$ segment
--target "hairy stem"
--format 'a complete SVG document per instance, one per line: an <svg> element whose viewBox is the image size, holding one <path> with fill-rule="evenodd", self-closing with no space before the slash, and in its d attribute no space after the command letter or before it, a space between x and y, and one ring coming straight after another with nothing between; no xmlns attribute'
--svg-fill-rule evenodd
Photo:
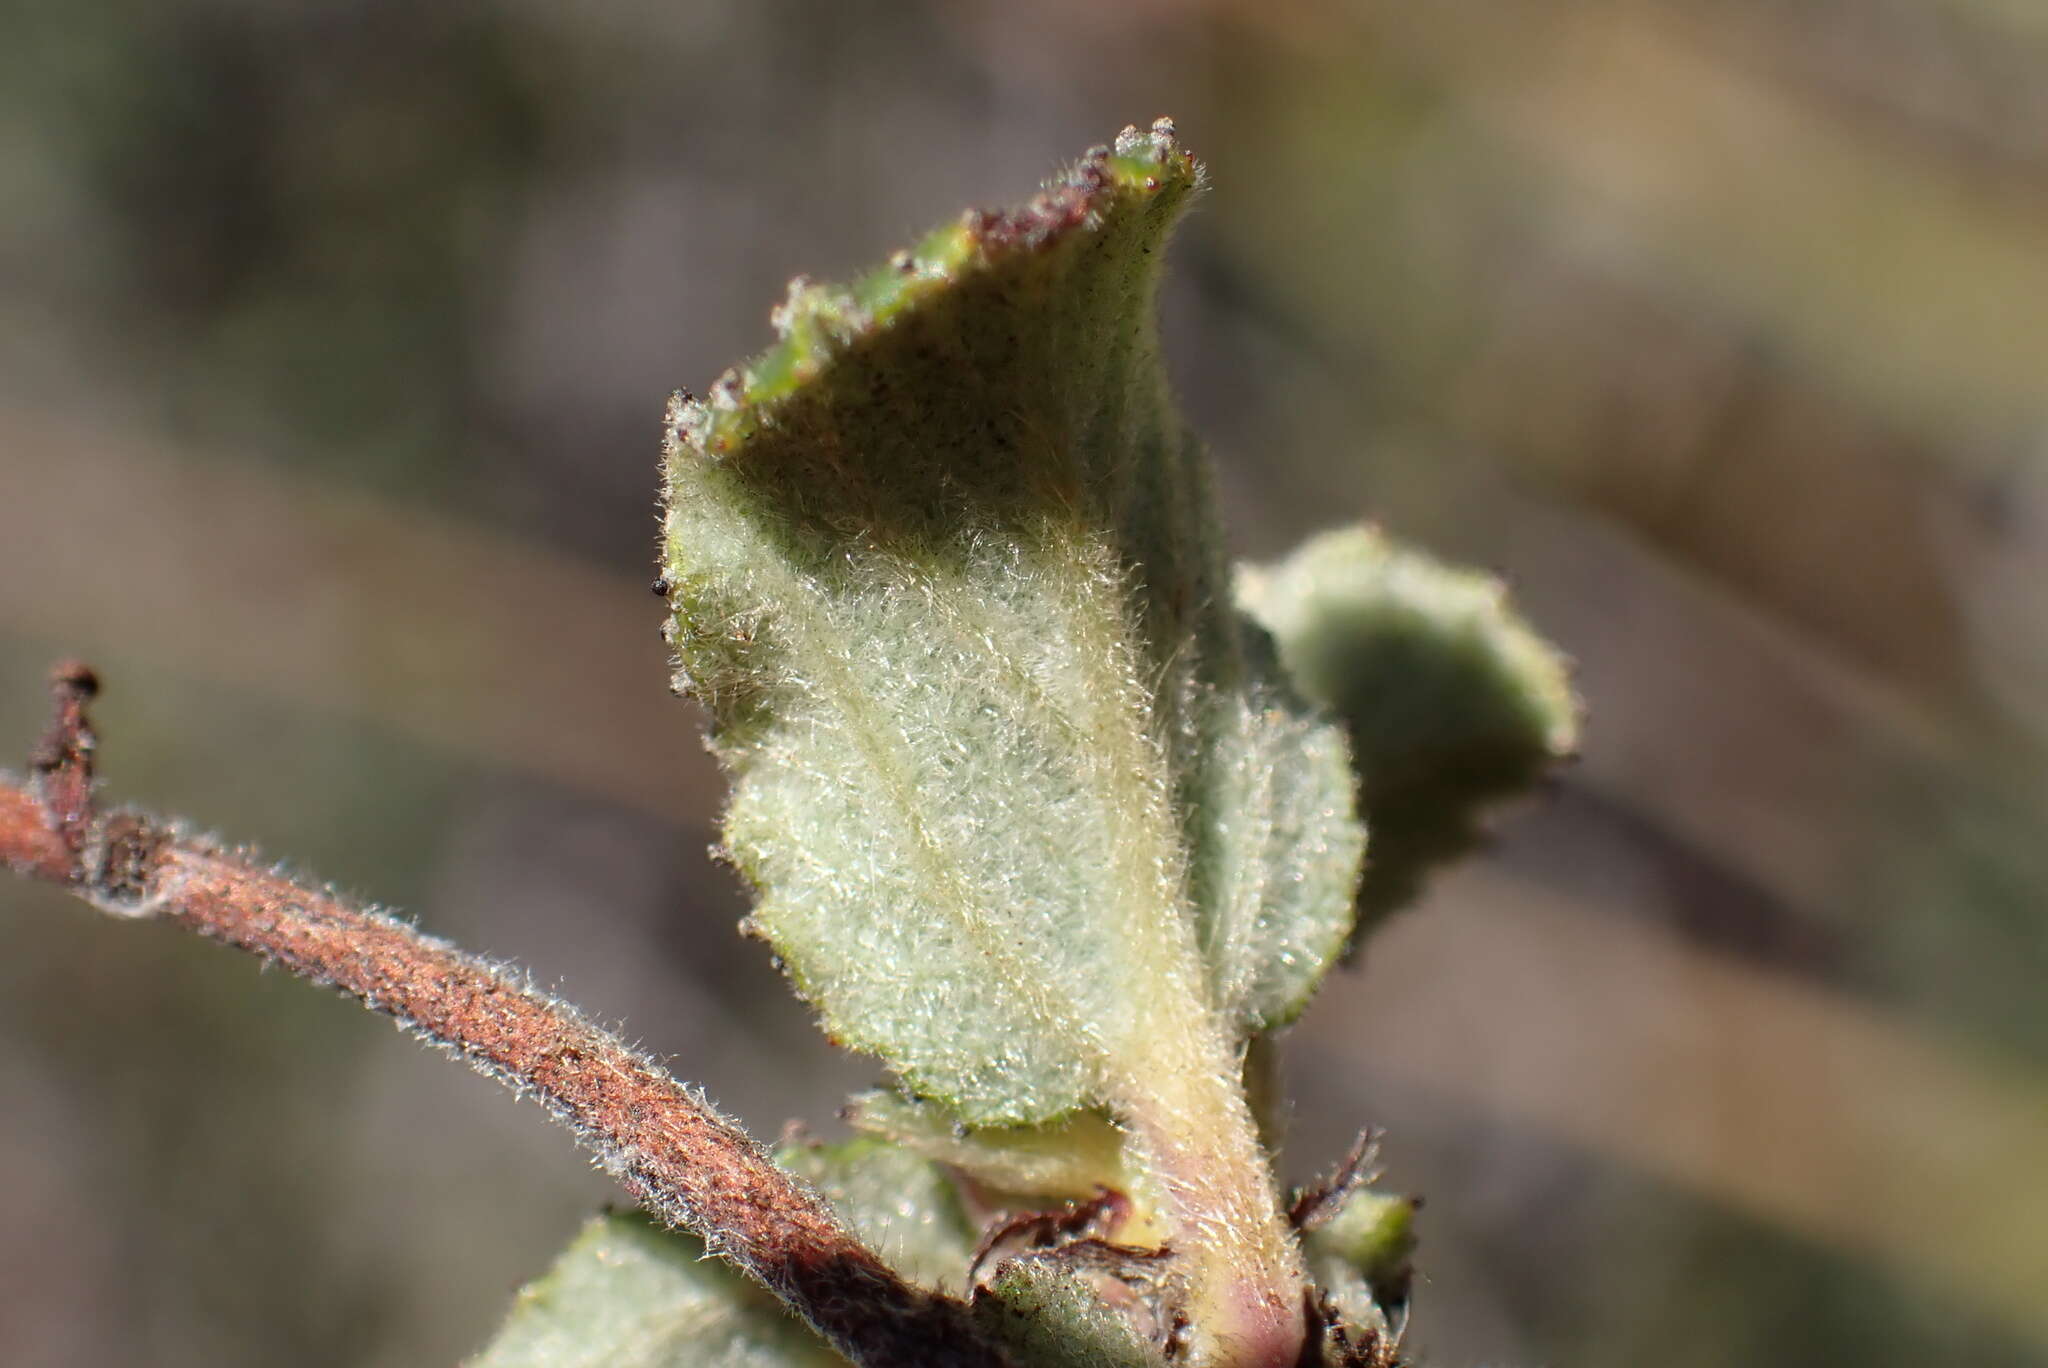
<svg viewBox="0 0 2048 1368"><path fill-rule="evenodd" d="M20 874L56 883L112 915L172 921L345 993L519 1092L532 1093L650 1212L693 1233L770 1289L853 1361L868 1368L1001 1368L1006 1359L974 1330L961 1303L909 1286L852 1235L819 1196L780 1168L733 1122L658 1065L511 971L426 935L400 919L361 909L139 813L98 811L93 804L93 736L84 711L98 684L89 669L69 664L54 672L57 718L34 757L26 785L0 775L0 862Z"/></svg>
<svg viewBox="0 0 2048 1368"><path fill-rule="evenodd" d="M1154 1185L1176 1228L1168 1240L1178 1254L1189 1329L1189 1362L1199 1368L1291 1368L1301 1356L1306 1329L1303 1300L1308 1284L1294 1235L1283 1216L1257 1129L1234 1072L1226 1073L1208 1056L1222 1051L1197 1051L1199 1026L1162 1032L1155 1076L1119 1100L1118 1112L1129 1129L1138 1168Z"/></svg>

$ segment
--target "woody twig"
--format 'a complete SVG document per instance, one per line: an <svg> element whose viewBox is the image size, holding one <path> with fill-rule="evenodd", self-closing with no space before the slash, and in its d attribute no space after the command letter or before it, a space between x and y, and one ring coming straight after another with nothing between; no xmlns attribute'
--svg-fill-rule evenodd
<svg viewBox="0 0 2048 1368"><path fill-rule="evenodd" d="M239 852L188 836L172 825L130 810L103 811L95 804L95 739L86 710L99 685L88 667L67 663L53 673L56 719L33 755L26 783L0 774L0 865L61 886L109 914L171 922L244 950L356 999L516 1090L536 1097L649 1211L690 1232L764 1284L857 1364L886 1368L915 1364L1000 1368L1004 1358L975 1332L961 1303L909 1286L852 1235L819 1196L776 1165L742 1129L664 1068L529 983L525 976L425 934L404 920L356 907Z"/></svg>

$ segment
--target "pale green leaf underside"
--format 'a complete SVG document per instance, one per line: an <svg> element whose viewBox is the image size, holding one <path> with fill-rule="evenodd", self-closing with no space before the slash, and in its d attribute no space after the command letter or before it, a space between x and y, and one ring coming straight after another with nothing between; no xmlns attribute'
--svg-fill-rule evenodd
<svg viewBox="0 0 2048 1368"><path fill-rule="evenodd" d="M1502 585L1491 577L1446 566L1366 526L1315 537L1277 566L1241 568L1236 592L1244 609L1272 633L1290 677L1305 696L1329 708L1349 729L1373 851L1361 894L1362 921L1367 922L1412 899L1428 869L1471 846L1484 805L1524 787L1577 745L1578 711L1564 658L1511 611Z"/></svg>
<svg viewBox="0 0 2048 1368"><path fill-rule="evenodd" d="M761 1289L722 1260L707 1258L695 1237L666 1230L641 1213L612 1213L592 1219L546 1275L521 1292L506 1323L490 1345L467 1363L467 1368L845 1368L845 1362Z"/></svg>
<svg viewBox="0 0 2048 1368"><path fill-rule="evenodd" d="M1100 1111L1077 1111L1045 1125L968 1128L953 1113L933 1103L880 1091L857 1094L843 1114L850 1125L865 1133L886 1138L921 1156L951 1166L986 1187L1049 1207L1064 1201L1083 1201L1096 1197L1102 1188L1128 1193L1134 1184L1125 1167L1121 1134Z"/></svg>
<svg viewBox="0 0 2048 1368"><path fill-rule="evenodd" d="M1203 715L1202 763L1187 798L1195 815L1193 883L1204 915L1198 923L1214 999L1227 1011L1240 1038L1287 1023L1301 1010L1349 936L1366 832L1355 817L1354 776L1343 730L1282 687L1259 679L1270 669L1261 643L1241 692L1210 699Z"/></svg>
<svg viewBox="0 0 2048 1368"><path fill-rule="evenodd" d="M1296 1012L1348 932L1360 838L1340 734L1295 705L1256 658L1230 600L1203 455L1170 406L1150 316L1160 254L1197 171L1166 130L1127 134L1016 212L965 217L849 288L798 287L776 317L783 342L702 402L679 400L672 415L665 559L682 684L714 708L717 748L735 777L725 844L761 895L753 917L837 1038L885 1058L914 1092L942 1099L971 1125L1031 1123L1131 1095L1163 1030L1189 1036L1181 1057L1218 1069L1239 1038Z"/></svg>

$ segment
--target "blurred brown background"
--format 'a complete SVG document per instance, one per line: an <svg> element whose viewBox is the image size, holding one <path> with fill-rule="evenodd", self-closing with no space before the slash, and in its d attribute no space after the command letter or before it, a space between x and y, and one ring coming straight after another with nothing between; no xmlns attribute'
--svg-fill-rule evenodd
<svg viewBox="0 0 2048 1368"><path fill-rule="evenodd" d="M117 794L185 815L509 958L647 1042L767 1135L798 1114L821 1124L871 1069L824 1047L734 923L737 891L702 858L719 792L688 709L668 699L649 576L662 397L759 347L787 275L846 273L968 204L1002 203L1122 124L1172 112L1216 184L1178 239L1165 319L1178 388L1214 444L1242 551L1271 556L1318 526L1367 514L1442 552L1496 567L1579 661L1591 716L1585 760L1376 945L1291 1038L1297 1175L1327 1164L1361 1123L1387 1126L1388 1183L1427 1195L1415 1344L1437 1365L1998 1365L2048 1362L2048 377L2048 9L2033 0L1387 0L901 5L765 0L656 4L4 0L0 58L0 738L19 757L40 725L46 663L76 653L103 667L107 771ZM112 924L41 889L0 885L0 1359L11 1365L418 1365L453 1361L609 1188L541 1117L347 1005L161 928Z"/></svg>

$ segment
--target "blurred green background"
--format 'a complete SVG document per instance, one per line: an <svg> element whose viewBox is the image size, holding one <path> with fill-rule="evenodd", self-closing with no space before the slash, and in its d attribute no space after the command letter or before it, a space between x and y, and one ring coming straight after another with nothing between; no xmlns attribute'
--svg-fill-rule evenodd
<svg viewBox="0 0 2048 1368"><path fill-rule="evenodd" d="M1363 1123L1387 1127L1387 1183L1427 1197L1414 1345L1436 1365L2048 1364L2048 9L2034 0L1162 0L913 6L803 0L653 4L3 0L0 51L0 733L20 756L42 723L42 671L62 653L99 664L110 784L509 958L661 1052L764 1135L800 1115L821 1129L869 1066L831 1054L734 924L738 892L703 856L720 792L687 708L668 699L650 579L661 401L760 346L786 276L847 273L969 204L1001 204L1121 125L1171 112L1215 182L1177 241L1165 321L1177 388L1214 445L1240 550L1267 557L1318 527L1367 515L1443 553L1497 568L1577 661L1591 716L1585 758L1372 947L1289 1038L1295 1176L1324 1167ZM464 1354L609 1187L538 1114L338 1001L163 928L114 924L39 888L0 885L0 1358L11 1365L434 1365Z"/></svg>

